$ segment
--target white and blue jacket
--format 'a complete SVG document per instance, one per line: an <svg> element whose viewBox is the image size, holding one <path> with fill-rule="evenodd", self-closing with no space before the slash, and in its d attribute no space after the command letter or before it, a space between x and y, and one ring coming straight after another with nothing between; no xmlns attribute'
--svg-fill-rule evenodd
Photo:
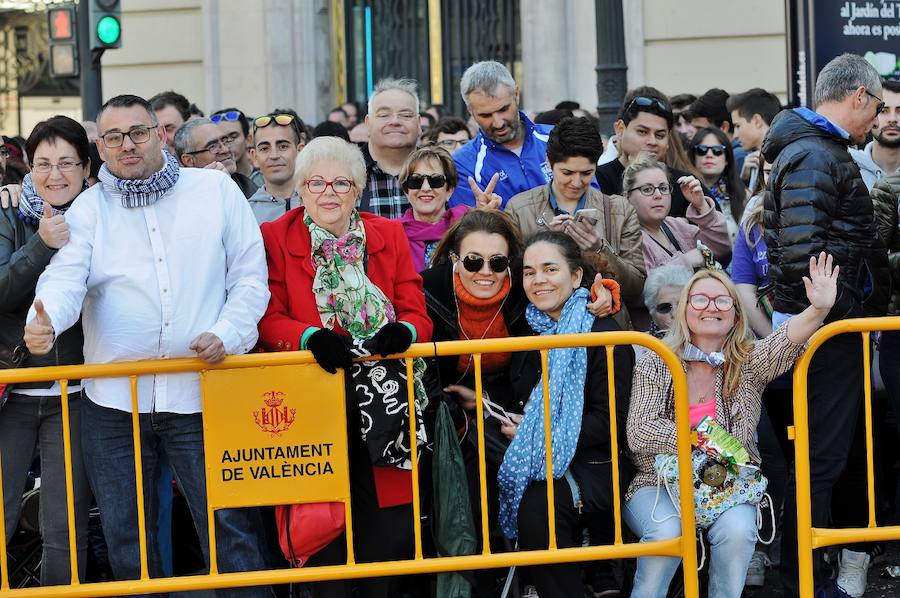
<svg viewBox="0 0 900 598"><path fill-rule="evenodd" d="M525 129L525 137L520 156L486 137L482 131L470 142L455 152L453 156L459 176L459 182L449 202L450 207L463 204L475 207L475 199L467 180L469 176L473 177L480 188L484 189L495 173L500 172L500 177L494 191L502 197L502 208L515 195L541 185L549 183L552 177L551 168L547 160L546 150L547 142L552 126L535 124L521 111L520 118Z"/></svg>

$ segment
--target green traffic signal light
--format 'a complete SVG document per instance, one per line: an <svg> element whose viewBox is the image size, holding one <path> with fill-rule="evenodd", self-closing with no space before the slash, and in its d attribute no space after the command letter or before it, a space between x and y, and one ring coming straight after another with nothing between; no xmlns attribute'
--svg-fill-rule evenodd
<svg viewBox="0 0 900 598"><path fill-rule="evenodd" d="M96 33L99 40L103 43L109 45L114 44L119 40L121 33L121 26L119 20L112 16L104 16L97 22Z"/></svg>

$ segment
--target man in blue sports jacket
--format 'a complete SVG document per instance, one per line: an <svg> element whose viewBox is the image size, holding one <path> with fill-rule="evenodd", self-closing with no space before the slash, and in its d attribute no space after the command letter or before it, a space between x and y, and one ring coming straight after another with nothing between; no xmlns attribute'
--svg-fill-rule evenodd
<svg viewBox="0 0 900 598"><path fill-rule="evenodd" d="M519 90L509 70L499 62L485 61L473 64L464 73L460 82L461 94L470 113L480 127L478 135L469 143L455 152L453 156L462 182L468 180L468 184L459 184L450 200L450 206L462 204L473 206L497 204L491 192L500 196L500 208L514 195L548 183L551 178L551 169L547 161L546 146L549 132L553 126L535 124L518 108Z"/></svg>

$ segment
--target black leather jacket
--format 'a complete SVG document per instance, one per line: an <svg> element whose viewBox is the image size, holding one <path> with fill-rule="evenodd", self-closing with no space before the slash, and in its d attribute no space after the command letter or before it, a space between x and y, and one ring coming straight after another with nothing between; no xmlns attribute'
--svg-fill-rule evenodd
<svg viewBox="0 0 900 598"><path fill-rule="evenodd" d="M834 256L834 263L840 266L837 299L825 322L854 317L885 315L890 294L890 280L886 249L877 233L872 203L858 167L847 150L848 140L807 120L795 110L786 110L775 118L762 146L763 155L773 166L765 199L764 225L770 267L769 276L775 287L774 309L787 313L799 313L809 305L802 277L808 275L810 257L824 251Z"/></svg>

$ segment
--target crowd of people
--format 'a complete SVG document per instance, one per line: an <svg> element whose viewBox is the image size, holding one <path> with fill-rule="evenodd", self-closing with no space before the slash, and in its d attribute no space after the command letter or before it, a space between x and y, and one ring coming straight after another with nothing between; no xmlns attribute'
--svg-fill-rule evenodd
<svg viewBox="0 0 900 598"><path fill-rule="evenodd" d="M777 96L758 87L732 96L719 89L671 97L648 85L627 92L610 138L601 137L595 118L572 101L532 116L519 109L519 87L505 66L489 60L471 65L459 81L469 120L447 115L443 106L421 107L415 80L386 78L376 85L365 109L348 101L311 128L290 108L253 117L234 107L206 115L177 92L111 98L91 123L56 116L38 124L21 146L11 138L0 153L0 166L18 150L26 172L0 189L0 297L4 297L2 367L31 367L196 356L211 364L250 351L309 351L325 373L345 372L355 562L413 558L411 443L417 444L429 556L478 554L486 538L495 552L548 548L547 473L551 468L558 547L611 544L615 533L613 475L619 475L623 519L631 541L661 540L681 534L679 503L667 480L676 440L672 375L659 355L639 347L580 347L549 350L546 389L538 352L467 354L413 361L414 412L409 411L405 363L393 357L418 342L508 338L635 329L661 338L683 361L693 428L729 438L717 456L694 447L694 486L725 501L714 514L697 502L698 538L708 552L707 595L733 598L764 584L766 567L778 562L788 595L798 595L795 490L787 428L792 420L790 370L819 326L843 318L900 313L890 282L899 277L900 82L884 81L862 57L842 54L818 73L812 108L783 109ZM0 451L7 542L16 528L25 481L39 454L41 482L42 585L87 581L88 509L98 506L112 579L137 579L140 567L129 379L88 379L68 382L72 471L64 468L60 385L53 382L6 387L0 400ZM160 374L137 379L150 574L172 575L172 481L191 516L202 562L209 556L200 384L196 374ZM809 380L813 526L864 526L867 515L860 411L865 369L859 337L844 334L824 343L811 360ZM215 511L218 568L224 572L345 563L346 532L325 510L280 510L307 523L299 529L262 508ZM641 557L632 562L534 565L517 576L524 596L667 596L680 559ZM427 580L388 577L318 582L305 589L314 597L499 596L508 573L488 570ZM827 596L863 596L875 545L848 545L828 562L817 550L815 586ZM882 377L900 430L900 334L884 333L878 340ZM65 476L72 479L79 571L70 572ZM757 529L768 507L781 551ZM220 589L220 595L269 596L272 588ZM551 413L552 468L545 457L544 409ZM609 389L615 390L618 442L611 442ZM481 377L483 420L477 416L476 375ZM885 500L900 511L900 484ZM767 502L749 491L767 483ZM478 428L484 431L485 459L479 456ZM480 498L480 476L487 478L487 501Z"/></svg>

